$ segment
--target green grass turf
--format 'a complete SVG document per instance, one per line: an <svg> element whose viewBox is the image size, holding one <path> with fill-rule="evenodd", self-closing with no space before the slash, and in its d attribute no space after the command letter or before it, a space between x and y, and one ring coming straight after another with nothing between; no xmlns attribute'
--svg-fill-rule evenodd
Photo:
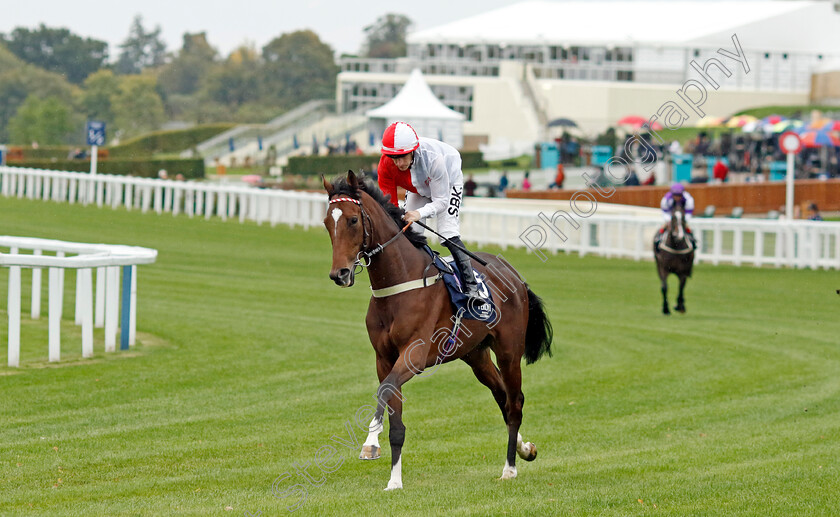
<svg viewBox="0 0 840 517"><path fill-rule="evenodd" d="M306 500L294 515L698 515L840 515L840 364L837 272L699 265L687 287L687 315L661 316L658 281L652 263L563 255L549 256L546 263L515 249L504 253L544 300L555 329L554 356L524 368L524 437L540 447L535 463L518 462L519 478L501 483L506 435L496 404L463 363L447 364L431 377L414 379L405 388L407 436L403 459L403 491L383 492L391 466L386 430L381 461L358 462L358 450L335 444L343 462L317 486L308 486ZM139 345L129 353L103 353L99 331L94 359L81 359L77 329L65 321L62 362L47 364L46 314L36 323L24 318L22 368L0 367L0 515L287 515L298 497L274 498L271 483L294 465L310 463L333 435L349 440L345 425L360 407L371 403L377 385L373 353L362 325L369 295L364 275L353 289L338 289L328 278L330 242L322 228L303 230L0 198L4 234L147 246L160 250L157 264L139 267ZM71 318L73 274L67 273L66 318Z"/></svg>

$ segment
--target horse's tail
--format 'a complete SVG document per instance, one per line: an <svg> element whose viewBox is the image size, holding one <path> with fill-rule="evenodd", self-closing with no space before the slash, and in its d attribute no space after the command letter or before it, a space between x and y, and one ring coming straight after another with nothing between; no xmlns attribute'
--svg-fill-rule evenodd
<svg viewBox="0 0 840 517"><path fill-rule="evenodd" d="M526 333L524 355L526 360L526 364L532 364L541 358L543 354L548 353L549 357L552 356L551 345L553 338L553 328L545 312L542 300L528 288L527 290L529 305L529 316Z"/></svg>

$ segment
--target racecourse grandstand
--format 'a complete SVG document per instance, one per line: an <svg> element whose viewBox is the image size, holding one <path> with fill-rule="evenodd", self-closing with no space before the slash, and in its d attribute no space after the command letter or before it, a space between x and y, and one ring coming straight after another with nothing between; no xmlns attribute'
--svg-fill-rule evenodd
<svg viewBox="0 0 840 517"><path fill-rule="evenodd" d="M727 115L746 108L764 105L808 104L812 72L823 64L840 58L840 2L767 0L723 2L677 1L552 2L542 1L524 2L410 34L407 57L395 59L343 58L338 82L338 110L347 112L380 106L395 96L414 68L420 68L434 93L449 107L465 115L464 147L474 147L478 144L541 140L547 122L558 117L570 117L589 133L601 131L628 113L651 116L668 100L680 104L679 91L690 81L697 81L705 89L683 93L698 104L697 111L684 100L685 125L691 125L704 114Z"/></svg>

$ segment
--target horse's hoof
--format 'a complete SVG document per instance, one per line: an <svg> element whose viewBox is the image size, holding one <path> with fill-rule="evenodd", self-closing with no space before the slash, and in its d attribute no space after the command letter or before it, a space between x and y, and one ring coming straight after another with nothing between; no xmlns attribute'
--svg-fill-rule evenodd
<svg viewBox="0 0 840 517"><path fill-rule="evenodd" d="M499 480L505 480L512 479L516 478L517 474L516 468L514 467L507 466L503 469L503 473Z"/></svg>
<svg viewBox="0 0 840 517"><path fill-rule="evenodd" d="M362 449L359 458L361 460L372 460L379 459L381 455L380 452L380 447L373 445L365 445Z"/></svg>
<svg viewBox="0 0 840 517"><path fill-rule="evenodd" d="M537 455L537 449L535 445L535 444L528 442L527 444L530 448L528 454L524 456L520 455L521 458L526 461L533 461L536 459Z"/></svg>
<svg viewBox="0 0 840 517"><path fill-rule="evenodd" d="M664 315L669 315L671 314L670 310L666 308L667 309L663 309L663 311L662 311Z"/></svg>
<svg viewBox="0 0 840 517"><path fill-rule="evenodd" d="M400 482L389 481L387 487L383 490L387 491L399 489L403 489L402 483Z"/></svg>
<svg viewBox="0 0 840 517"><path fill-rule="evenodd" d="M674 309L676 310L676 311L681 313L685 313L686 311L685 307L678 307Z"/></svg>

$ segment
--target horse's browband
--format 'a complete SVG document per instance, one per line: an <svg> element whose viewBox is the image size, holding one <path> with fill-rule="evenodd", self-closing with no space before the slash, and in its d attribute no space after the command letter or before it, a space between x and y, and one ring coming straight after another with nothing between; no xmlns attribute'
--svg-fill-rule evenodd
<svg viewBox="0 0 840 517"><path fill-rule="evenodd" d="M441 278L440 274L433 277L427 277L398 284L386 288L378 289L373 289L371 286L372 295L376 298L382 298L398 294L412 290L422 288L433 285L435 283Z"/></svg>
<svg viewBox="0 0 840 517"><path fill-rule="evenodd" d="M361 202L358 200L352 198L346 197L341 197L330 200L329 199L329 204L337 203L338 202L343 202L345 201L354 203L360 206L361 206Z"/></svg>

